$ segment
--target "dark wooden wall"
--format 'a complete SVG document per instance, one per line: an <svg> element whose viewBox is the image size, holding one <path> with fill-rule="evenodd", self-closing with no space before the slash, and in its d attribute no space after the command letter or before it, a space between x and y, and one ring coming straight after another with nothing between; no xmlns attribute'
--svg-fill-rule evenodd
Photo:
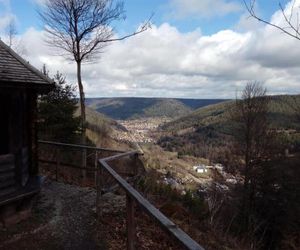
<svg viewBox="0 0 300 250"><path fill-rule="evenodd" d="M0 197L2 189L2 194L6 194L9 190L13 191L12 185L16 188L21 188L25 186L31 175L36 175L38 172L38 167L36 161L36 148L37 142L35 129L36 129L35 121L36 119L36 95L35 91L26 89L16 89L4 90L0 89L0 109L1 129L3 129L0 133L1 136L0 141L1 146L0 161Z"/></svg>

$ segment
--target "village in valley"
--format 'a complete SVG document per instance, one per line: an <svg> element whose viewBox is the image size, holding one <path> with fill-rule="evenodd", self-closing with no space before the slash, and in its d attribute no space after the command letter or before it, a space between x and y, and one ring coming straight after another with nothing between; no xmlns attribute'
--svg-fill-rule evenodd
<svg viewBox="0 0 300 250"><path fill-rule="evenodd" d="M172 119L165 117L150 117L148 118L133 119L125 120L118 120L117 122L126 128L127 132L121 133L117 133L119 134L115 135L116 139L117 139L121 141L125 141L137 143L155 143L157 138L152 135L156 133L158 128L165 123L169 122Z"/></svg>
<svg viewBox="0 0 300 250"><path fill-rule="evenodd" d="M207 160L200 159L200 162L195 161L187 161L188 163L184 165L181 164L176 161L170 161L168 167L164 168L161 160L161 167L158 171L162 173L163 177L162 182L176 190L180 190L184 195L185 193L186 186L197 186L198 192L206 192L213 182L220 191L224 192L228 191L230 186L235 184L242 180L237 176L230 174L225 171L225 166L220 163L216 163L206 164ZM159 137L159 130L160 126L170 121L172 119L165 117L149 117L145 118L124 120L118 120L118 123L125 127L127 131L124 131L115 133L114 137L118 140L136 145L142 148L156 144ZM216 173L224 179L222 184L215 181L213 177ZM159 154L161 157L163 153L167 155L169 154L162 149Z"/></svg>

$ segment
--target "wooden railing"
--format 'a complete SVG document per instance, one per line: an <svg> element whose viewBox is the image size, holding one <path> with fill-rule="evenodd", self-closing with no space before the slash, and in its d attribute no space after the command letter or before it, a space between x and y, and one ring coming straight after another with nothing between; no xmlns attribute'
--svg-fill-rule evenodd
<svg viewBox="0 0 300 250"><path fill-rule="evenodd" d="M105 154L112 155L118 153L124 153L125 151L111 149L84 145L72 144L58 142L48 141L43 141L38 141L39 145L39 162L43 164L47 164L50 166L54 167L54 177L57 182L58 180L59 171L63 168L69 168L77 170L81 170L83 176L85 177L87 171L92 172L98 172L98 160L104 152ZM75 151L78 157L78 153L81 155L80 160L72 161L64 160L62 156L66 155L69 150ZM51 148L52 153L52 157L43 157L45 153L43 147L47 147ZM93 155L94 159L91 164L87 164L87 160Z"/></svg>
<svg viewBox="0 0 300 250"><path fill-rule="evenodd" d="M139 151L134 151L130 152L124 153L105 158L99 160L100 168L99 175L98 190L101 190L101 175L103 174L103 170L107 171L115 180L126 193L126 212L127 216L126 220L127 226L127 249L132 250L136 249L136 239L135 210L135 205L137 205L153 219L159 226L179 243L184 249L192 250L196 250L205 249L196 242L191 238L169 219L156 208L135 189L118 174L108 163L109 162L127 156L137 155ZM97 192L100 196L101 192ZM100 197L98 197L98 198L100 202ZM100 214L102 213L98 210Z"/></svg>
<svg viewBox="0 0 300 250"><path fill-rule="evenodd" d="M136 240L135 205L136 205L149 215L151 219L158 223L159 226L185 249L194 250L199 250L203 248L156 208L146 199L117 172L111 167L108 162L112 162L114 160L120 160L126 157L130 157L137 160L141 152L140 150L127 152L111 149L93 147L82 145L67 144L63 143L44 141L38 141L41 144L59 147L56 152L56 160L39 160L43 163L52 164L56 166L56 179L57 177L57 173L60 165L59 156L59 152L61 152L62 148L75 148L85 150L89 149L95 152L95 168L87 168L87 166L81 166L63 163L63 166L85 170L95 171L96 175L96 187L97 191L96 202L98 216L101 216L101 196L104 189L105 173L108 173L117 184L120 187L126 192L126 207L127 237L127 249L132 250L136 249ZM114 154L114 155L100 159L98 159L98 153L101 152L108 152ZM136 163L133 167L132 171L135 175L139 174Z"/></svg>

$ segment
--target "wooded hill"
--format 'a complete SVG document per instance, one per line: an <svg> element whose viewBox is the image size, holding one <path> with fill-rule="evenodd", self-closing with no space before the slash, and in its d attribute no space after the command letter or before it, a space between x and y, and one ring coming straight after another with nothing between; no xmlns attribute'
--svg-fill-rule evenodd
<svg viewBox="0 0 300 250"><path fill-rule="evenodd" d="M189 114L165 124L160 128L161 132L159 143L165 150L178 152L179 155L190 155L206 158L225 163L229 147L231 146L231 137L234 133L234 125L230 117L230 111L235 103L235 101L224 102L200 108ZM294 145L300 145L300 126L297 114L300 110L300 96L273 96L267 98L271 98L269 110L270 127L278 131L287 131L283 134L285 141L290 141ZM298 112L295 110L298 106Z"/></svg>
<svg viewBox="0 0 300 250"><path fill-rule="evenodd" d="M183 116L168 123L163 126L162 129L169 132L176 131L193 127L196 128L209 126L219 130L221 132L229 132L228 128L229 129L232 125L230 119L229 113L236 101L225 101L220 103L219 103L200 108L194 111L187 115ZM269 116L271 123L271 127L278 129L300 129L300 125L295 114L295 110L292 109L296 105L300 105L300 95L294 96L282 95L284 96L272 96L269 109L270 109Z"/></svg>
<svg viewBox="0 0 300 250"><path fill-rule="evenodd" d="M126 149L130 146L120 142L114 138L116 134L123 133L127 131L125 127L124 127L116 121L110 118L105 115L94 110L92 108L86 107L86 115L87 137L95 146L100 147L115 148ZM79 116L80 112L79 107L74 115Z"/></svg>
<svg viewBox="0 0 300 250"><path fill-rule="evenodd" d="M162 98L87 98L86 101L87 106L114 119L121 120L142 118L149 117L165 117L174 118L182 116L190 113L194 110L198 108L217 103L225 101L222 99L184 99Z"/></svg>

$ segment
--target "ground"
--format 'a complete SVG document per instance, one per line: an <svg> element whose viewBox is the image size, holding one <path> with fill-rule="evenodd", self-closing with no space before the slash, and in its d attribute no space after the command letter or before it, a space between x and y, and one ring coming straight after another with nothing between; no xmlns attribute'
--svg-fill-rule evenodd
<svg viewBox="0 0 300 250"><path fill-rule="evenodd" d="M43 187L41 192L34 201L32 213L31 217L27 220L8 229L0 229L0 249L7 249L11 250L18 249L75 249L104 249L102 242L98 240L99 237L96 232L95 195L95 190L88 188L81 188L50 181L47 181Z"/></svg>
<svg viewBox="0 0 300 250"><path fill-rule="evenodd" d="M101 199L101 206L102 216L97 219L95 206L96 196L95 190L91 188L85 188L56 182L47 179L40 193L35 199L33 203L32 215L29 219L7 229L0 228L0 250L32 250L37 249L41 250L60 249L84 250L103 249L115 250L126 249L126 205L125 196L122 192L117 194L111 193L104 194ZM137 240L138 249L145 250L158 249L179 249L173 241L146 215L136 208Z"/></svg>

